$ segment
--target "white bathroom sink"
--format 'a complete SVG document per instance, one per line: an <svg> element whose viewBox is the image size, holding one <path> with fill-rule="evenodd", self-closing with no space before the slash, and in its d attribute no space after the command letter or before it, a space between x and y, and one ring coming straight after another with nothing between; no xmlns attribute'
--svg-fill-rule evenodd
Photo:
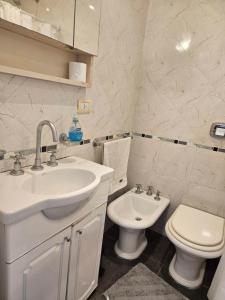
<svg viewBox="0 0 225 300"><path fill-rule="evenodd" d="M40 171L34 171L29 167L24 169L24 175L18 176L13 176L6 172L0 174L0 193L1 197L0 206L0 224L12 224L36 214L42 213L49 218L54 219L60 219L84 208L85 205L91 205L90 201L96 201L94 196L100 183L111 179L113 173L113 169L98 164L84 159L72 156L58 161L58 167L51 167L44 164L44 169Z"/></svg>
<svg viewBox="0 0 225 300"><path fill-rule="evenodd" d="M22 187L25 191L31 194L39 195L43 195L47 200L55 204L50 208L43 209L43 212L48 218L55 219L61 218L67 216L86 203L90 197L90 195L94 192L100 181L94 173L88 170L75 168L59 168L46 168L40 172L31 172L32 175L23 182ZM63 206L63 201L65 203Z"/></svg>
<svg viewBox="0 0 225 300"><path fill-rule="evenodd" d="M92 184L96 179L95 174L87 170L79 169L70 169L72 168L64 169L59 169L54 169L48 170L46 171L33 173L33 176L27 179L23 184L22 188L31 193L36 194L60 196L68 193L72 193L84 188Z"/></svg>

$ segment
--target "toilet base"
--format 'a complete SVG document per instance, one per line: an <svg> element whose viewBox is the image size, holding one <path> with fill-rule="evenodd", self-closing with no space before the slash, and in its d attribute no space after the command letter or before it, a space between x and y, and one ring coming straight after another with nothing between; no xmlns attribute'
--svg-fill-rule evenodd
<svg viewBox="0 0 225 300"><path fill-rule="evenodd" d="M117 255L122 258L126 259L131 260L138 258L147 246L147 240L145 236L145 230L131 229L120 227L120 230L119 239L114 246L114 249Z"/></svg>
<svg viewBox="0 0 225 300"><path fill-rule="evenodd" d="M192 280L189 280L183 277L179 274L177 273L175 264L177 263L177 259L176 254L175 254L170 264L169 268L169 272L172 278L178 283L190 289L195 289L199 287L202 283L204 277L205 269L205 262L202 263L199 271L199 275ZM183 266L180 265L181 268L185 267L185 262Z"/></svg>

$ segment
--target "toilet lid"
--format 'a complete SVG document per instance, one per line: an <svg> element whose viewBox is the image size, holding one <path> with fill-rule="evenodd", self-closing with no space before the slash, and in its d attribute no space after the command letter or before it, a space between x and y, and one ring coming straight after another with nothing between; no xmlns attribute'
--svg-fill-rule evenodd
<svg viewBox="0 0 225 300"><path fill-rule="evenodd" d="M171 222L172 227L178 235L190 242L197 245L208 246L214 246L222 243L224 234L224 219L220 217L216 216L194 208L183 205L180 205L177 209L172 217Z"/></svg>

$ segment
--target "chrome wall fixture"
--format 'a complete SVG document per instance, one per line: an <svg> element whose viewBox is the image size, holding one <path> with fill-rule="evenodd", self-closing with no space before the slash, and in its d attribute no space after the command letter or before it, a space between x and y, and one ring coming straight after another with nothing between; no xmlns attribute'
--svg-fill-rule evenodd
<svg viewBox="0 0 225 300"><path fill-rule="evenodd" d="M93 141L93 146L96 147L101 146L106 142L114 140L116 140L124 138L131 136L129 132L128 133L124 133L120 134L112 135L99 138L95 138Z"/></svg>
<svg viewBox="0 0 225 300"><path fill-rule="evenodd" d="M212 124L210 130L210 136L216 138L225 138L225 123L220 122L216 122Z"/></svg>

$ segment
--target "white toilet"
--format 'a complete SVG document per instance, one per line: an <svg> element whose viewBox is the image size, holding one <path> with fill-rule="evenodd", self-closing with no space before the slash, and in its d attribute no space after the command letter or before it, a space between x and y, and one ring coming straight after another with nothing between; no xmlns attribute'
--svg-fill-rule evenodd
<svg viewBox="0 0 225 300"><path fill-rule="evenodd" d="M114 201L108 206L108 210L107 212L109 217L112 221L120 226L119 240L116 243L114 247L116 254L120 257L131 260L138 258L147 245L147 240L145 236L145 229L153 225L158 219L169 204L169 199L160 196L160 200L156 200L154 199L156 195L149 195L144 191L140 194L135 193L135 189L133 189L126 193Z"/></svg>
<svg viewBox="0 0 225 300"><path fill-rule="evenodd" d="M194 208L183 205L179 205L178 207L166 224L166 233L171 242L176 246L176 253L171 262L169 268L169 272L173 279L180 284L189 288L192 289L199 287L203 280L205 269L205 265L206 259L210 259L218 257L222 255L225 242L224 239L224 219L220 217L202 211Z"/></svg>

